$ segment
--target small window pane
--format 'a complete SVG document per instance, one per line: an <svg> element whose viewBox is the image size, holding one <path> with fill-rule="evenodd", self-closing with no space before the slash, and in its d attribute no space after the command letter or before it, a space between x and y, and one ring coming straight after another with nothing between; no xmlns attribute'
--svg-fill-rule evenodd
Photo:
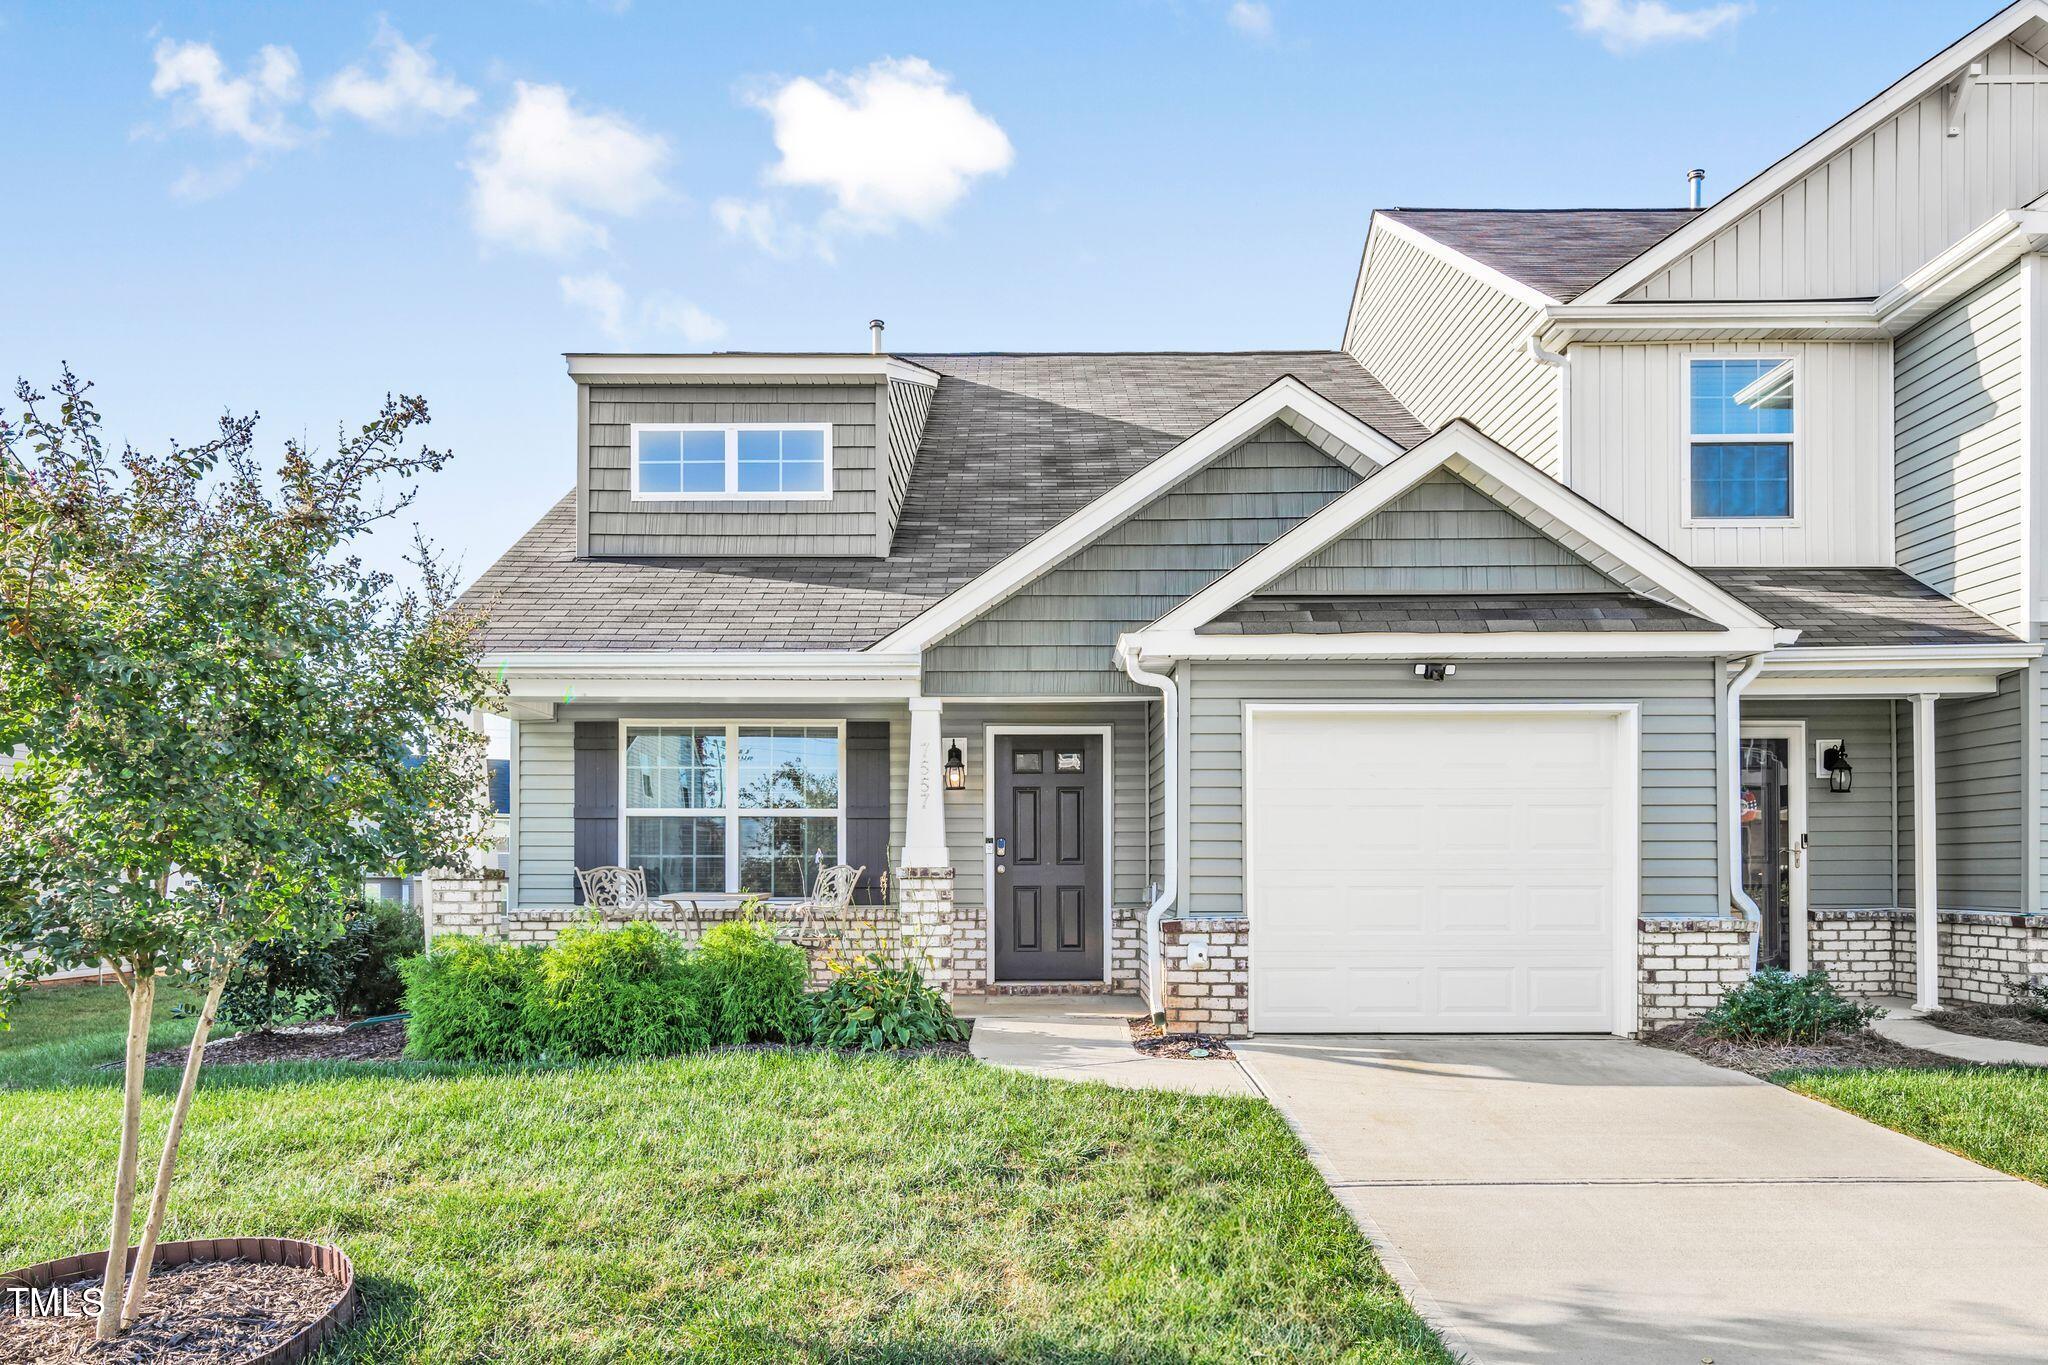
<svg viewBox="0 0 2048 1365"><path fill-rule="evenodd" d="M1016 750L1013 754L1013 772L1020 774L1036 774L1042 772L1042 752L1037 750Z"/></svg>
<svg viewBox="0 0 2048 1365"><path fill-rule="evenodd" d="M1056 756L1056 772L1080 772L1084 770L1082 751L1059 751Z"/></svg>
<svg viewBox="0 0 2048 1365"><path fill-rule="evenodd" d="M639 452L643 464L650 462L661 462L674 463L681 459L682 433L670 429L639 432Z"/></svg>
<svg viewBox="0 0 2048 1365"><path fill-rule="evenodd" d="M717 464L686 463L681 467L682 479L682 492L714 494L726 491L725 467L722 462Z"/></svg>
<svg viewBox="0 0 2048 1365"><path fill-rule="evenodd" d="M1695 435L1769 436L1793 433L1794 392L1790 362L1776 359L1695 361L1691 363L1692 389L1691 396L1692 430Z"/></svg>
<svg viewBox="0 0 2048 1365"><path fill-rule="evenodd" d="M1696 518L1784 518L1792 515L1791 478L1791 448L1788 444L1704 443L1692 446L1692 509Z"/></svg>
<svg viewBox="0 0 2048 1365"><path fill-rule="evenodd" d="M738 467L738 482L737 491L745 493L772 493L781 491L781 470L779 465L773 462L753 461L742 458Z"/></svg>
<svg viewBox="0 0 2048 1365"><path fill-rule="evenodd" d="M835 817L798 816L762 816L740 818L740 891L782 898L805 896L814 884L820 866L832 866L840 862Z"/></svg>
<svg viewBox="0 0 2048 1365"><path fill-rule="evenodd" d="M639 490L644 493L671 493L680 491L682 486L680 433L672 431L644 431L638 433L637 464Z"/></svg>
<svg viewBox="0 0 2048 1365"><path fill-rule="evenodd" d="M823 459L823 432L815 430L789 430L780 433L782 458L786 462L804 462L821 463Z"/></svg>
<svg viewBox="0 0 2048 1365"><path fill-rule="evenodd" d="M637 816L628 818L628 865L645 870L648 895L724 892L725 888L725 817Z"/></svg>
<svg viewBox="0 0 2048 1365"><path fill-rule="evenodd" d="M723 727L633 728L629 734L625 756L627 809L716 809L723 806L726 737Z"/></svg>
<svg viewBox="0 0 2048 1365"><path fill-rule="evenodd" d="M727 491L725 461L726 433L722 430L682 432L682 490L694 493L719 493Z"/></svg>
<svg viewBox="0 0 2048 1365"><path fill-rule="evenodd" d="M739 738L739 807L746 809L836 809L838 802L839 756L837 730L823 727L742 727Z"/></svg>
<svg viewBox="0 0 2048 1365"><path fill-rule="evenodd" d="M639 473L639 490L643 493L673 493L683 491L683 466L671 463L649 463L643 461Z"/></svg>
<svg viewBox="0 0 2048 1365"><path fill-rule="evenodd" d="M782 465L782 492L823 492L825 487L824 466L822 462L788 461Z"/></svg>

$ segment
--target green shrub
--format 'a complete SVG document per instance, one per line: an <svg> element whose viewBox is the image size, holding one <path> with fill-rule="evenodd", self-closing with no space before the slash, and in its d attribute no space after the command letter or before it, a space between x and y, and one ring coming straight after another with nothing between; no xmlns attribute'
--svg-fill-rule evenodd
<svg viewBox="0 0 2048 1365"><path fill-rule="evenodd" d="M670 1055L706 1046L710 1040L710 1003L703 998L703 976L678 939L650 923L636 922L614 930L595 925L565 930L541 955L527 1006L528 1032L541 1051L551 1055L583 1057L649 1057Z"/></svg>
<svg viewBox="0 0 2048 1365"><path fill-rule="evenodd" d="M812 1000L814 1039L823 1045L868 1050L925 1046L944 1041L962 1041L968 1036L965 1024L956 1017L944 995L924 982L915 966L897 967L860 957L849 964L833 964L834 980Z"/></svg>
<svg viewBox="0 0 2048 1365"><path fill-rule="evenodd" d="M1702 1031L1718 1037L1785 1042L1813 1042L1829 1034L1857 1032L1885 1012L1880 1008L1847 1000L1832 986L1824 969L1797 976L1778 968L1766 968L1728 994L1701 1019Z"/></svg>
<svg viewBox="0 0 2048 1365"><path fill-rule="evenodd" d="M2048 1023L2048 977L2029 976L2012 982L2011 991L2013 1003L2021 1012Z"/></svg>
<svg viewBox="0 0 2048 1365"><path fill-rule="evenodd" d="M404 1005L409 1015L406 1052L411 1057L461 1061L497 1061L527 1058L536 1050L527 1022L527 1001L537 975L541 953L536 949L456 936L443 936L425 953L400 964L405 983Z"/></svg>
<svg viewBox="0 0 2048 1365"><path fill-rule="evenodd" d="M404 988L397 969L399 961L424 947L419 916L398 902L356 899L345 904L338 915L253 945L236 965L222 994L221 1016L230 1024L246 1028L261 1028L294 1020L327 1016L368 1017L396 1010Z"/></svg>
<svg viewBox="0 0 2048 1365"><path fill-rule="evenodd" d="M711 1033L715 1042L802 1041L809 1036L810 1014L806 998L807 966L803 949L777 940L772 929L747 912L740 917L707 930L695 958L697 969L705 974L704 988L711 1006Z"/></svg>

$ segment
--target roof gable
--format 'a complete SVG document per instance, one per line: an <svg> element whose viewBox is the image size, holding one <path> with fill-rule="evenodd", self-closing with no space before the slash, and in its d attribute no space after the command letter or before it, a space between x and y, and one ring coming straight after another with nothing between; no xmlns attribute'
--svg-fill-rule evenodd
<svg viewBox="0 0 2048 1365"><path fill-rule="evenodd" d="M2037 161L2038 154L2008 146L2011 126L1989 127L1993 99L2013 100L2012 87L1975 81L1969 66L1992 56L1992 76L2048 70L2035 54L2048 53L2048 0L2018 0L1725 196L1688 223L1586 289L1576 302L1602 305L1633 298L1741 299L1871 297L1983 222L1991 212L2028 202L2048 186L2006 185L2015 165ZM1688 260L1754 215L1759 243L1776 233L1787 262L1795 268L1814 258L1814 282L1801 287L1764 277L1766 253L1748 243L1706 253L1703 263ZM1840 157L1845 170L1812 208L1783 196ZM1860 215L1866 234L1883 222L1884 230L1856 243L1813 244L1832 217ZM1683 265L1689 278L1713 268L1712 290L1664 276ZM1890 210L1873 202L1880 179L1892 184L1900 206ZM1910 164L1931 179L1908 185L1899 175ZM1955 188L1983 181L1985 204ZM2022 96L2030 115L2038 96Z"/></svg>
<svg viewBox="0 0 2048 1365"><path fill-rule="evenodd" d="M1682 208L1612 209L1423 209L1395 208L1375 212L1374 227L1384 222L1407 230L1536 294L1531 301L1546 304L1569 302L1592 285L1689 222L1699 211Z"/></svg>

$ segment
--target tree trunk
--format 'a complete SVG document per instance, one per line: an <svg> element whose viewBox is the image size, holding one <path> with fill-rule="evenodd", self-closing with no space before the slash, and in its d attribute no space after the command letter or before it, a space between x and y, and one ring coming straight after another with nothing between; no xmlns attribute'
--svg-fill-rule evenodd
<svg viewBox="0 0 2048 1365"><path fill-rule="evenodd" d="M124 1061L124 1098L115 1197L110 1229L108 1257L102 1284L102 1301L96 1323L96 1338L104 1342L116 1338L121 1326L121 1307L134 1204L146 1055L156 982L152 966L137 963L129 989L130 1010Z"/></svg>
<svg viewBox="0 0 2048 1365"><path fill-rule="evenodd" d="M228 976L225 969L212 979L194 1032L165 1138L133 1275L129 1282L121 1313L121 1327L125 1330L139 1318L151 1273L153 1258L166 1213L168 1196L180 1142L202 1062L204 1050Z"/></svg>

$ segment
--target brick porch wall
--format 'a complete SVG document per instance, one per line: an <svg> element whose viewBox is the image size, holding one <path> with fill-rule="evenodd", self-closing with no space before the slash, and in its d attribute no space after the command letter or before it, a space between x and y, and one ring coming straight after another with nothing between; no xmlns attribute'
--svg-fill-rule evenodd
<svg viewBox="0 0 2048 1365"><path fill-rule="evenodd" d="M2048 979L2048 916L1997 912L1945 911L1938 914L1940 998L1944 1004L2005 1003L2015 983L2031 979ZM1915 990L1917 926L1913 912L1906 909L1810 910L1811 964L1826 969L1834 982L1847 994L1912 996Z"/></svg>
<svg viewBox="0 0 2048 1365"><path fill-rule="evenodd" d="M1241 917L1205 917L1197 918L1166 918L1160 925L1164 980L1162 991L1166 1030L1170 1033L1201 1033L1224 1037L1249 1037L1249 922ZM1199 965L1193 960L1205 946L1206 965Z"/></svg>
<svg viewBox="0 0 2048 1365"><path fill-rule="evenodd" d="M1722 995L1749 978L1751 922L1744 918L1687 919L1646 917L1638 920L1638 950L1639 1028L1646 1031L1666 1024L1699 1017L1719 1001Z"/></svg>

